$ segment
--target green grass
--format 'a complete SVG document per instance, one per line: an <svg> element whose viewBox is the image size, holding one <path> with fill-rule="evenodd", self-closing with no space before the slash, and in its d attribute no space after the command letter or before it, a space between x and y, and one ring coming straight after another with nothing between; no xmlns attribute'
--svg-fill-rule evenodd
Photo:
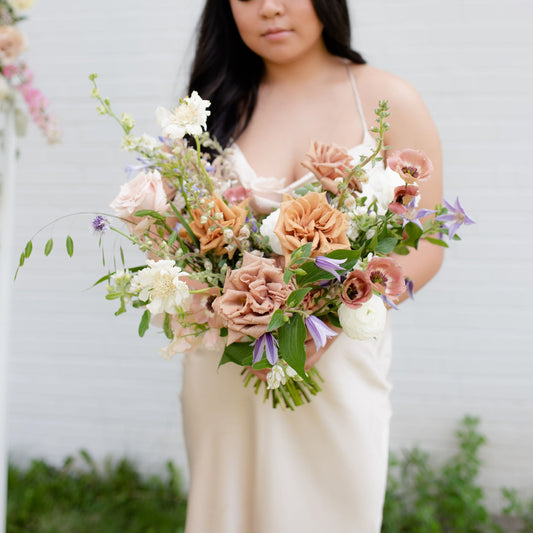
<svg viewBox="0 0 533 533"><path fill-rule="evenodd" d="M22 470L10 464L8 476L8 500L7 533L183 533L186 511L186 499L180 475L172 463L168 463L166 476L143 477L131 462L124 460L114 464L108 460L101 468L97 467L87 452L81 451L78 458L68 457L61 468L55 468L40 460L34 460L29 468ZM507 533L511 531L521 533L533 533L533 501L525 503L513 489L503 489L506 505L501 514L512 516L515 527L501 527L502 521L491 516L485 508L483 491L477 481L481 466L479 450L487 441L479 431L479 418L465 417L456 433L458 446L453 456L443 464L436 466L428 454L416 448L402 453L401 457L391 457L382 533Z"/></svg>

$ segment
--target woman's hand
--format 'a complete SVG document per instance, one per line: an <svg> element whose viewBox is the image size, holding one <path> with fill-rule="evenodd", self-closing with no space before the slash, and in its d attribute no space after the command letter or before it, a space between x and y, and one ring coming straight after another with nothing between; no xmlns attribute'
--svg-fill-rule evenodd
<svg viewBox="0 0 533 533"><path fill-rule="evenodd" d="M326 351L327 351L336 338L335 336L326 340L326 345L317 351L315 344L311 336L308 333L305 343L306 357L305 370L307 371L315 365ZM266 381L266 377L270 370L269 368L258 370L253 369L252 367L248 367L251 373L263 381ZM329 327L338 333L342 332L342 328L338 328L328 324Z"/></svg>

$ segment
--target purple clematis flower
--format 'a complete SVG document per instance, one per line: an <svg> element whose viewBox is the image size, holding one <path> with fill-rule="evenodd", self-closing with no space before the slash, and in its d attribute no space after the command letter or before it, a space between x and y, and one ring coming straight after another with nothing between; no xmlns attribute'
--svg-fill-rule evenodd
<svg viewBox="0 0 533 533"><path fill-rule="evenodd" d="M386 296L387 295L382 294L380 296L385 305L386 305L395 310L399 310L399 307L391 300Z"/></svg>
<svg viewBox="0 0 533 533"><path fill-rule="evenodd" d="M262 358L266 349L266 356L269 363L273 365L277 362L278 358L278 342L275 338L272 333L267 332L257 339L254 344L253 359L253 364L259 362Z"/></svg>
<svg viewBox="0 0 533 533"><path fill-rule="evenodd" d="M459 202L459 198L457 196L456 200L455 205L452 205L445 200L442 201L449 213L436 217L436 220L440 221L449 222L454 222L449 226L445 226L449 232L449 237L451 240L454 236L458 228L463 224L469 225L476 223L468 217Z"/></svg>
<svg viewBox="0 0 533 533"><path fill-rule="evenodd" d="M408 277L405 277L405 282L406 288L411 299L414 299L414 281Z"/></svg>
<svg viewBox="0 0 533 533"><path fill-rule="evenodd" d="M322 320L312 315L305 319L305 324L308 331L312 337L317 351L326 345L327 339L338 335L338 333L329 328Z"/></svg>
<svg viewBox="0 0 533 533"><path fill-rule="evenodd" d="M409 203L406 207L408 211L404 214L399 215L403 220L403 228L407 223L412 222L417 225L421 229L423 229L420 219L436 211L422 208L417 211L415 204L416 198L415 196Z"/></svg>
<svg viewBox="0 0 533 533"><path fill-rule="evenodd" d="M334 275L337 280L340 281L340 276L336 270L344 271L345 269L340 266L342 264L346 262L346 259L334 259L328 258L324 256L318 256L315 260L315 266Z"/></svg>
<svg viewBox="0 0 533 533"><path fill-rule="evenodd" d="M91 224L92 229L95 235L99 234L100 235L104 234L108 230L110 226L109 222L107 218L101 215L97 215L93 220Z"/></svg>

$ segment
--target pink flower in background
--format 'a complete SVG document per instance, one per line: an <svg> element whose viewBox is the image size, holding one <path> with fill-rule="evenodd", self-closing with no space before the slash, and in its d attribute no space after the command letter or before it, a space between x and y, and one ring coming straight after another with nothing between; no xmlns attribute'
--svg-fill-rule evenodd
<svg viewBox="0 0 533 533"><path fill-rule="evenodd" d="M344 282L341 295L342 302L347 306L354 309L361 307L363 303L367 302L373 296L372 286L372 282L367 272L361 270L355 269L348 276Z"/></svg>
<svg viewBox="0 0 533 533"><path fill-rule="evenodd" d="M224 191L223 196L230 204L236 204L240 203L250 196L251 190L246 188L242 186L236 186L228 188Z"/></svg>
<svg viewBox="0 0 533 533"><path fill-rule="evenodd" d="M6 65L11 64L20 54L26 50L27 46L27 42L25 36L16 27L4 25L5 26L0 26L0 62Z"/></svg>
<svg viewBox="0 0 533 533"><path fill-rule="evenodd" d="M433 166L431 161L422 150L406 149L401 151L395 151L388 157L387 162L389 168L399 174L406 183L412 183L428 179L433 171Z"/></svg>

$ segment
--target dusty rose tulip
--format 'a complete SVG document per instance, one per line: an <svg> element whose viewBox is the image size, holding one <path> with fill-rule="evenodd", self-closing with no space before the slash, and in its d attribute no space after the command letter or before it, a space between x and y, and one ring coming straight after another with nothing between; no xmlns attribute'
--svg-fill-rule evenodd
<svg viewBox="0 0 533 533"><path fill-rule="evenodd" d="M372 297L373 293L371 280L366 272L358 269L351 271L344 282L341 295L341 299L344 304L349 307L355 309L360 307Z"/></svg>
<svg viewBox="0 0 533 533"><path fill-rule="evenodd" d="M428 179L433 171L433 166L431 161L422 150L406 149L401 151L396 151L390 154L387 160L388 167L399 174L406 183L413 183Z"/></svg>
<svg viewBox="0 0 533 533"><path fill-rule="evenodd" d="M405 283L403 273L399 264L393 259L389 257L375 257L368 263L367 272L373 288L377 292L386 296L394 297L402 294L405 290Z"/></svg>
<svg viewBox="0 0 533 533"><path fill-rule="evenodd" d="M413 184L405 184L394 189L394 199L392 203L390 203L388 207L390 211L399 215L405 214L408 210L406 206L419 194L419 189L417 185Z"/></svg>

